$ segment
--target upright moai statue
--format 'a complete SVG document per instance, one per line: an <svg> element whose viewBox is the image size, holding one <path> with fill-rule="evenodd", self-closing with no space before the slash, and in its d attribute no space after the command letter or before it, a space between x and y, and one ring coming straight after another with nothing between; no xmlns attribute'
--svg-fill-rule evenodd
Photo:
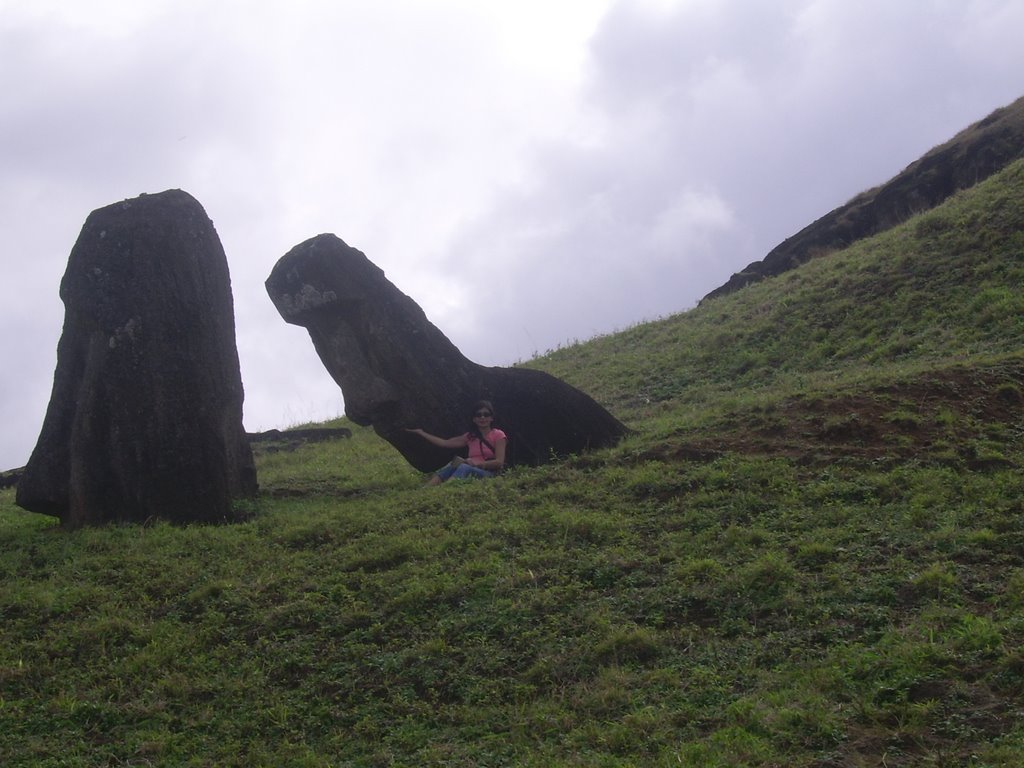
<svg viewBox="0 0 1024 768"><path fill-rule="evenodd" d="M256 493L255 465L242 423L243 392L235 338L233 302L226 256L213 225L200 203L184 191L171 190L110 205L90 213L71 253L59 293L66 309L51 398L38 441L18 485L16 501L22 508L59 517L66 527L157 519L179 523L233 520L233 500Z"/></svg>

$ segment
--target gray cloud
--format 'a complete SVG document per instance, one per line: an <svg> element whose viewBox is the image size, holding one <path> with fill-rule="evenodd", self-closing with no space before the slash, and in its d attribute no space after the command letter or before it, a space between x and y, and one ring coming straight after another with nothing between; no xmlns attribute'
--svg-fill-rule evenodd
<svg viewBox="0 0 1024 768"><path fill-rule="evenodd" d="M151 0L146 3L13 3L0 0L0 229L4 237L0 312L5 365L0 376L0 467L23 465L38 433L49 392L63 312L56 290L79 229L90 211L120 199L179 186L200 200L218 228L231 268L248 429L262 429L333 416L342 410L341 394L319 363L304 331L282 323L262 287L276 260L299 241L332 231L368 255L471 357L486 364L506 364L551 347L685 309L793 232L860 191L883 181L931 147L1024 91L1024 56L1016 39L1024 23L1024 6L1012 0L905 3L792 0L788 2L623 0L610 4L594 29L596 4L467 4L452 0L337 3L302 0L260 3Z"/></svg>
<svg viewBox="0 0 1024 768"><path fill-rule="evenodd" d="M621 2L612 7L592 41L589 79L580 104L595 130L589 142L555 141L535 149L530 185L506 189L502 199L451 247L451 264L464 263L479 253L486 266L475 281L478 293L492 295L472 308L474 332L460 332L453 339L479 356L499 361L615 330L636 322L684 310L786 237L864 189L883 182L933 146L1022 93L1024 57L1010 30L1024 19L1019 5L1008 3L851 4L836 2L648 4ZM500 335L489 317L516 318Z"/></svg>

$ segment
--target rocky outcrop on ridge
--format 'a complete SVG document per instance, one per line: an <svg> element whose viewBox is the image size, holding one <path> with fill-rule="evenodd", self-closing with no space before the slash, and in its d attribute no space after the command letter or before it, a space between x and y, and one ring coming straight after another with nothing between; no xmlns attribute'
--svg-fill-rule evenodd
<svg viewBox="0 0 1024 768"><path fill-rule="evenodd" d="M781 274L810 260L840 250L860 239L874 235L936 206L958 191L970 187L999 171L1024 154L1024 96L1008 106L997 110L984 119L962 131L949 141L931 150L887 183L858 195L806 227L777 246L760 261L752 263L705 297L702 301L730 293L765 278Z"/></svg>

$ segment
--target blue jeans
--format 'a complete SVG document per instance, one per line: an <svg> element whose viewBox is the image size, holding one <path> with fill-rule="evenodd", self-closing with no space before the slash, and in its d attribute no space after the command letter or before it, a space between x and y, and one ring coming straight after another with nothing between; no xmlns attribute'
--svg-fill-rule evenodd
<svg viewBox="0 0 1024 768"><path fill-rule="evenodd" d="M442 482L451 479L463 479L490 478L495 476L495 473L472 465L467 463L463 463L454 468L450 463L436 473Z"/></svg>

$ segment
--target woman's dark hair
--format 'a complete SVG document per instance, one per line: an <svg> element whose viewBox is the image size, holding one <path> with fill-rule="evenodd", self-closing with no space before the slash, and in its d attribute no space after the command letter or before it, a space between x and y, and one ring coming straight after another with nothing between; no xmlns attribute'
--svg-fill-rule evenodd
<svg viewBox="0 0 1024 768"><path fill-rule="evenodd" d="M490 412L493 418L497 417L493 406L491 402L486 400L479 400L474 404L470 414L470 424L469 433L474 437L480 440L484 440L483 436L475 422L474 418L476 413L481 410L486 410Z"/></svg>

